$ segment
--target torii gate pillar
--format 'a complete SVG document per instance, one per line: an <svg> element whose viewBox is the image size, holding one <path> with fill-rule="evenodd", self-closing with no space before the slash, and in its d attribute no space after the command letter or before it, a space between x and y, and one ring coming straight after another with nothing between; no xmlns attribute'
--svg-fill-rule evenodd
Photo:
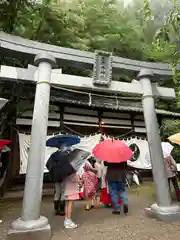
<svg viewBox="0 0 180 240"><path fill-rule="evenodd" d="M164 159L161 144L161 140L160 136L155 108L154 98L152 89L151 80L154 74L150 70L142 69L137 77L140 81L143 92L142 101L145 122L148 141L150 153L152 164L153 178L156 186L156 190L157 202L156 204L151 205L151 207L146 209L146 212L151 216L164 221L169 221L180 220L180 207L177 205L172 205L171 199L169 191L168 183L165 170Z"/></svg>
<svg viewBox="0 0 180 240"><path fill-rule="evenodd" d="M42 191L44 168L45 149L47 132L49 107L50 91L51 70L54 65L56 61L54 57L50 55L42 53L35 57L35 65L38 65L38 75L35 98L33 118L32 124L31 137L31 142L28 160L27 172L26 177L24 194L23 203L23 207L21 217L13 222L10 227L8 234L7 239L18 240L28 240L32 239L45 240L49 240L51 237L51 228L46 217L40 216L40 211L42 195Z"/></svg>

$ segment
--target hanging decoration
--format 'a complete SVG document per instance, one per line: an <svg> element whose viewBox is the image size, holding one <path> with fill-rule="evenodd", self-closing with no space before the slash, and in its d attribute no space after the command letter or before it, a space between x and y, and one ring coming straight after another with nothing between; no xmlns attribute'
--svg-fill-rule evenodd
<svg viewBox="0 0 180 240"><path fill-rule="evenodd" d="M25 134L19 133L20 154L20 174L25 174L26 172L27 167L28 157L30 146L31 136L27 134ZM102 134L94 134L96 135L85 137L81 137L80 141L81 142L73 146L73 148L78 149L85 150L83 151L91 152L92 148L94 148L96 144L100 141L101 135ZM44 169L44 173L47 173L48 171L46 167L46 163L49 158L52 154L58 150L57 148L50 147L46 147L45 150ZM54 134L50 136L47 136L47 140L55 136ZM61 135L61 133L58 133L58 135Z"/></svg>
<svg viewBox="0 0 180 240"><path fill-rule="evenodd" d="M129 147L133 152L134 154L131 160L132 162L136 161L139 157L140 156L140 152L139 148L136 143L133 143L129 145Z"/></svg>

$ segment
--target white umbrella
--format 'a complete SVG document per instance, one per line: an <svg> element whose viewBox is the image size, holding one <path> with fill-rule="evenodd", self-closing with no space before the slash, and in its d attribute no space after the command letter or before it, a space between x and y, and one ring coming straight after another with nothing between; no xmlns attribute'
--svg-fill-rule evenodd
<svg viewBox="0 0 180 240"><path fill-rule="evenodd" d="M161 144L162 146L164 158L165 158L171 155L171 153L174 147L168 142L162 142Z"/></svg>
<svg viewBox="0 0 180 240"><path fill-rule="evenodd" d="M10 149L7 145L3 147L1 152L8 152L12 150Z"/></svg>
<svg viewBox="0 0 180 240"><path fill-rule="evenodd" d="M140 184L139 179L136 173L133 173L133 180L139 187Z"/></svg>
<svg viewBox="0 0 180 240"><path fill-rule="evenodd" d="M174 147L168 142L162 142L161 144L163 152L163 154L164 158L165 158L171 155L171 153ZM145 157L147 161L152 161L150 159L150 155L149 151L147 152Z"/></svg>

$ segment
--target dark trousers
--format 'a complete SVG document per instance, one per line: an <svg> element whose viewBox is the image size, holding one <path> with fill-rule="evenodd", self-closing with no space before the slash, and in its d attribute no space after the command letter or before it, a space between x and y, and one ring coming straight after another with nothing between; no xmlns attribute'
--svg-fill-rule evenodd
<svg viewBox="0 0 180 240"><path fill-rule="evenodd" d="M169 190L170 188L170 186L171 182L174 188L175 192L179 190L179 188L177 178L175 175L174 177L168 178Z"/></svg>
<svg viewBox="0 0 180 240"><path fill-rule="evenodd" d="M169 178L168 177L169 190L170 188L171 182L173 186L176 194L177 200L180 201L180 191L178 183L177 178L176 176Z"/></svg>

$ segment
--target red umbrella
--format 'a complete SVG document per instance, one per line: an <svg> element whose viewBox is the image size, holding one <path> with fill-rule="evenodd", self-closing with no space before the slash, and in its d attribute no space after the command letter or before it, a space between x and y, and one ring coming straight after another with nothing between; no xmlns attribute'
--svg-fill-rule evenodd
<svg viewBox="0 0 180 240"><path fill-rule="evenodd" d="M0 139L0 150L2 150L2 148L3 148L7 145L12 143L12 141L8 140L4 140Z"/></svg>
<svg viewBox="0 0 180 240"><path fill-rule="evenodd" d="M133 155L133 153L131 149L123 142L119 140L104 140L96 145L92 152L95 157L103 161L114 163L117 163L124 162L131 159Z"/></svg>

